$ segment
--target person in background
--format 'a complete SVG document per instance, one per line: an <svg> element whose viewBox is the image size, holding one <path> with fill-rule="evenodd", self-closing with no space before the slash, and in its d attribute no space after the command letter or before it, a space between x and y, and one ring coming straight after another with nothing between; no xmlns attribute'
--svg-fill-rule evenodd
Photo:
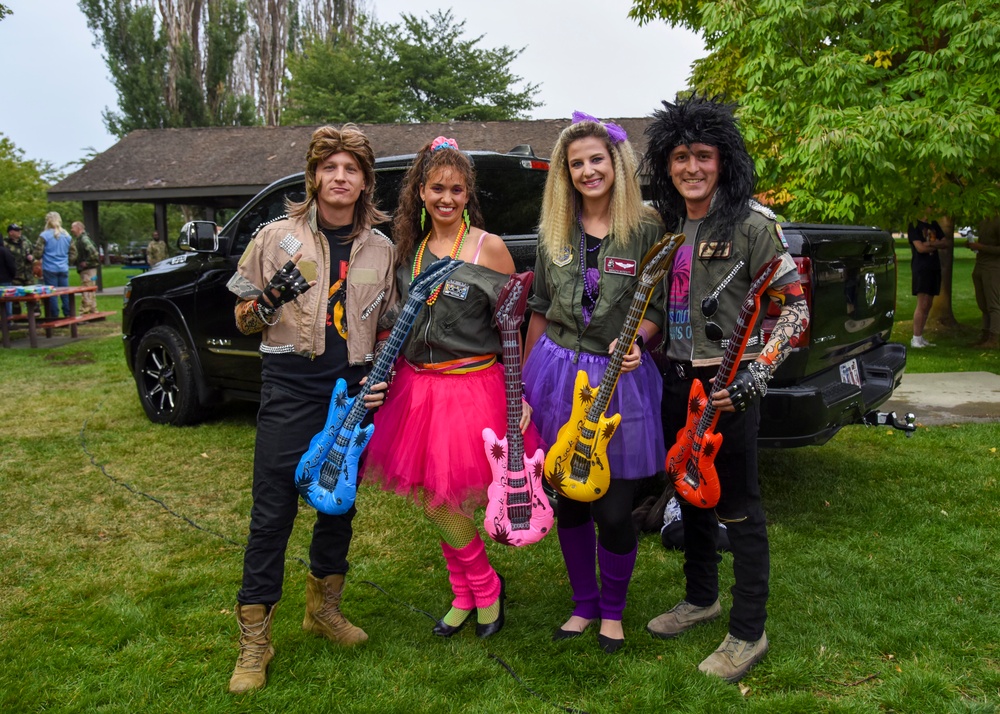
<svg viewBox="0 0 1000 714"><path fill-rule="evenodd" d="M0 243L0 287L12 286L16 272L16 268L14 256L11 252L4 244ZM7 315L11 314L11 303L4 303L4 313L0 318L5 320Z"/></svg>
<svg viewBox="0 0 1000 714"><path fill-rule="evenodd" d="M766 343L759 325L767 305L763 305L738 371L728 387L715 386L709 397L720 415L715 432L724 438L714 460L722 493L715 509L699 508L681 499L684 545L685 598L673 608L650 621L646 629L655 637L670 638L720 615L717 548L721 522L725 524L733 557L734 586L727 634L719 647L698 666L701 672L735 683L766 654L769 644L765 631L766 605L769 594L769 545L757 471L757 437L760 421L760 401L776 368L790 354L808 324L808 308L794 262L772 213L752 199L757 175L735 118L735 105L695 95L672 103L664 101L646 130L648 141L643 167L650 177L653 203L669 230L685 234L687 241L667 277L663 412L665 435L672 445L688 419L688 400L695 377L710 390L752 282L762 267L777 259L781 261L765 293L781 310Z"/></svg>
<svg viewBox="0 0 1000 714"><path fill-rule="evenodd" d="M507 423L506 396L500 336L494 322L497 297L516 268L503 239L478 227L482 222L472 163L452 138L440 137L422 147L404 178L392 233L398 250L396 280L406 300L406 286L439 257L447 255L465 262L430 297L417 316L402 351L385 404L375 416L375 428L368 450L365 474L380 481L384 488L415 499L438 532L454 598L451 609L431 629L435 635L449 638L474 618L478 638L496 635L505 624L505 583L490 564L484 544L472 516L475 507L482 505L493 477L481 434L486 427L503 434ZM530 409L525 407L519 427L525 434L525 453L532 453L537 445L537 432L530 428Z"/></svg>
<svg viewBox="0 0 1000 714"><path fill-rule="evenodd" d="M306 155L305 200L288 204L288 216L265 225L247 247L228 286L238 297L235 312L237 327L245 334L261 334L262 384L256 434L249 540L244 555L242 586L237 595L236 614L240 630L240 652L228 689L236 695L265 687L268 666L274 655L270 625L282 594L286 548L299 507L299 495L294 482L296 468L314 436L324 428L336 382L345 379L349 396L357 396L375 359L376 339L385 339L395 299L393 242L371 227L389 219L375 205L374 153L367 137L352 123L339 128L324 125L313 133ZM360 645L369 639L364 630L347 620L340 609L357 506L353 506L341 516L317 512L312 534L303 629L343 646ZM380 383L364 399L371 409L381 404L385 383Z"/></svg>
<svg viewBox="0 0 1000 714"><path fill-rule="evenodd" d="M167 245L160 237L159 232L154 229L150 242L148 243L146 253L147 263L151 269L155 265L168 257Z"/></svg>
<svg viewBox="0 0 1000 714"><path fill-rule="evenodd" d="M911 249L911 279L912 293L917 299L913 317L913 334L910 344L915 349L935 346L922 336L932 305L934 297L940 293L941 279L941 267L938 251L950 249L953 244L951 239L947 238L937 221L928 222L922 219L908 225L908 239Z"/></svg>
<svg viewBox="0 0 1000 714"><path fill-rule="evenodd" d="M1000 349L1000 216L980 222L975 240L968 240L967 247L975 252L976 258L972 275L977 305L982 313L982 328L979 340L971 346L986 349Z"/></svg>
<svg viewBox="0 0 1000 714"><path fill-rule="evenodd" d="M68 287L69 265L76 262L76 251L70 234L63 229L60 214L53 211L45 215L45 227L34 247L34 257L42 261L42 275L43 283L57 288ZM56 318L59 314L57 297L48 298L48 317ZM70 316L71 295L62 295L61 300L63 317Z"/></svg>
<svg viewBox="0 0 1000 714"><path fill-rule="evenodd" d="M87 233L83 223L75 220L71 225L71 231L74 237L74 245L76 253L76 260L75 265L83 287L91 287L96 285L95 281L100 259L99 251ZM80 314L84 315L97 313L97 301L95 292L86 292L81 294L81 309Z"/></svg>
<svg viewBox="0 0 1000 714"><path fill-rule="evenodd" d="M544 442L553 444L572 413L577 372L584 370L593 389L600 384L628 316L639 281L643 257L664 235L663 225L653 210L643 206L637 174L637 159L623 128L577 112L554 146L543 198L533 292L528 304L531 314L526 341L525 392ZM607 413L623 416L606 449L610 482L606 492L593 502L579 502L557 492L557 533L575 606L569 618L553 632L553 640L576 638L596 623L598 645L610 655L625 643L622 619L637 553L637 540L632 518L633 501L639 481L663 471L665 454L660 413L661 380L651 357L642 349L660 333L662 322L662 284L656 286L634 343L626 354Z"/></svg>
<svg viewBox="0 0 1000 714"><path fill-rule="evenodd" d="M7 226L7 235L5 239L5 246L11 252L15 263L14 276L11 283L16 286L25 286L35 284L36 280L33 270L35 260L32 247L22 236L22 227L16 223L12 223ZM21 303L17 302L11 304L13 314L21 314Z"/></svg>

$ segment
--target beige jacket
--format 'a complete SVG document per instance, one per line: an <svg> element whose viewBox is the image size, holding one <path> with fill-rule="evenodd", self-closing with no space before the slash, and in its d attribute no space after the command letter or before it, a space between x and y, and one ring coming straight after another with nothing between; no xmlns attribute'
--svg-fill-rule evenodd
<svg viewBox="0 0 1000 714"><path fill-rule="evenodd" d="M261 351L267 353L292 353L311 358L325 351L327 303L330 283L329 266L330 260L328 240L317 227L315 205L304 219L285 218L264 226L249 244L238 264L238 271L229 282L229 287L240 299L236 307L237 326L246 334L262 331ZM375 344L381 323L397 301L393 269L394 245L384 234L368 228L354 239L349 262L346 312L348 328L348 359L354 365L373 361ZM316 285L280 308L274 325L267 325L252 317L249 306L279 269L301 250L302 256L297 266L306 280L317 280Z"/></svg>

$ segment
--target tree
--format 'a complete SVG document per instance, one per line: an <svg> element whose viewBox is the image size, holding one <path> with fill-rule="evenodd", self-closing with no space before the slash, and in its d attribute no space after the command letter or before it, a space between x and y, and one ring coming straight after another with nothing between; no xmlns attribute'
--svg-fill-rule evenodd
<svg viewBox="0 0 1000 714"><path fill-rule="evenodd" d="M0 203L3 213L0 217L0 223L6 236L5 228L8 224L14 222L25 225L25 236L37 235L43 226L43 217L47 210L46 191L49 185L45 176L51 172L51 167L46 164L24 158L24 152L5 136L0 133Z"/></svg>
<svg viewBox="0 0 1000 714"><path fill-rule="evenodd" d="M384 24L364 18L356 24L356 40L337 35L332 41L318 36L305 44L303 51L288 60L291 77L283 123L366 122L437 122L453 120L499 120L520 118L536 106L537 85L529 85L519 91L512 88L523 79L512 74L509 66L522 52L505 46L493 50L479 47L482 37L465 38L465 21L457 22L450 11L439 11L424 19L404 12L401 24Z"/></svg>
<svg viewBox="0 0 1000 714"><path fill-rule="evenodd" d="M727 62L739 95L744 132L758 165L760 187L788 198L781 212L798 220L871 223L899 229L928 209L945 221L972 223L996 213L1000 200L1000 78L997 47L1000 40L1000 5L990 0L843 0L835 3L800 0L634 0L630 15L643 23L657 18L701 32L710 54L697 69L695 89L718 89ZM950 317L950 289L938 303Z"/></svg>
<svg viewBox="0 0 1000 714"><path fill-rule="evenodd" d="M95 45L104 45L106 63L119 94L118 112L105 111L104 118L109 131L120 138L133 129L217 125L242 125L256 123L253 100L232 91L230 79L240 40L247 26L246 12L240 0L156 0L156 5L150 0L80 0L79 5L96 36Z"/></svg>

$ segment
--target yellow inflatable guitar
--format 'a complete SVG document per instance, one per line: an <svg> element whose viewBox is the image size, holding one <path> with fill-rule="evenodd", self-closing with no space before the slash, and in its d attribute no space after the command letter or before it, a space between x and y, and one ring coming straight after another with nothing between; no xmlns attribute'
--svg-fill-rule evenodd
<svg viewBox="0 0 1000 714"><path fill-rule="evenodd" d="M679 246L684 242L685 235L666 234L646 255L642 261L640 282L635 291L626 320L604 375L597 390L590 386L586 372L580 370L575 382L573 403L569 420L560 430L555 442L546 454L544 472L546 479L558 493L577 501L590 502L602 497L611 481L606 455L608 445L621 420L621 415L604 416L618 382L624 357L631 349L655 286L663 279Z"/></svg>

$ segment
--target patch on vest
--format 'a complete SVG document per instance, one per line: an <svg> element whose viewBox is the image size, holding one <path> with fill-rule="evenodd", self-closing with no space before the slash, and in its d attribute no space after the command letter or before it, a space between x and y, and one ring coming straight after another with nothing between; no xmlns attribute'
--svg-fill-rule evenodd
<svg viewBox="0 0 1000 714"><path fill-rule="evenodd" d="M465 300L467 298L470 286L466 283L460 281L448 279L445 283L443 290L445 296L461 300Z"/></svg>
<svg viewBox="0 0 1000 714"><path fill-rule="evenodd" d="M572 249L567 246L557 255L553 255L552 261L555 266L562 267L568 265L573 259Z"/></svg>
<svg viewBox="0 0 1000 714"><path fill-rule="evenodd" d="M707 241L698 244L698 258L703 260L708 259L730 259L733 247L731 241Z"/></svg>
<svg viewBox="0 0 1000 714"><path fill-rule="evenodd" d="M637 273L637 261L633 259L610 257L604 258L604 273L629 276L635 277Z"/></svg>
<svg viewBox="0 0 1000 714"><path fill-rule="evenodd" d="M780 224L776 224L775 227L777 235L781 244L783 248L787 251L789 248L788 244L785 238Z"/></svg>

